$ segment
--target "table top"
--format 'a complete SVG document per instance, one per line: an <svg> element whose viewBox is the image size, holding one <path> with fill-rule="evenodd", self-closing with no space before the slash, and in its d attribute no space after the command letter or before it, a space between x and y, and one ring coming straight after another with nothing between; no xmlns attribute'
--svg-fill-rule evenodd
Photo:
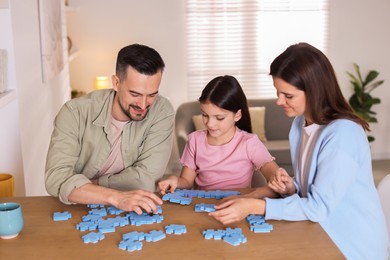
<svg viewBox="0 0 390 260"><path fill-rule="evenodd" d="M344 257L319 224L306 221L293 222L279 221L266 221L274 226L270 233L255 233L251 231L246 220L225 227L210 216L205 212L194 212L195 203L217 203L216 199L193 198L192 203L187 206L165 202L162 206L162 213L164 220L160 223L137 226L129 225L122 227L116 227L115 233L105 233L105 238L95 244L83 242L82 236L92 231L80 231L76 229L76 224L80 223L82 216L87 215L90 209L85 205L67 205L63 204L53 197L45 196L37 197L24 197L0 198L0 202L16 202L21 203L24 217L24 228L17 238L6 240L0 239L0 254L2 259L122 259L126 258L159 259L247 259L251 258L268 259L344 259ZM142 241L143 245L141 250L132 252L121 250L118 246L123 234L133 231L148 232L152 230L165 230L165 226L170 224L184 224L187 229L187 233L181 235L167 234L165 239L155 242ZM221 240L207 240L202 235L202 231L209 229L226 229L227 227L234 228L240 227L248 242L235 246L231 245ZM67 211L72 214L72 218L66 221L53 221L53 213Z"/></svg>

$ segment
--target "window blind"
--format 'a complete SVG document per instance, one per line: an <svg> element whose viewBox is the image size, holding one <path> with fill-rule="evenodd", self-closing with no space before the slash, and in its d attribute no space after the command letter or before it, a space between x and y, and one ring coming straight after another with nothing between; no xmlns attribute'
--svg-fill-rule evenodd
<svg viewBox="0 0 390 260"><path fill-rule="evenodd" d="M196 100L205 86L212 78L222 75L232 75L238 79L248 98L266 98L277 97L269 73L269 67L274 58L292 44L299 42L307 42L326 53L328 29L328 0L191 0L187 0L186 4L188 75L188 100Z"/></svg>

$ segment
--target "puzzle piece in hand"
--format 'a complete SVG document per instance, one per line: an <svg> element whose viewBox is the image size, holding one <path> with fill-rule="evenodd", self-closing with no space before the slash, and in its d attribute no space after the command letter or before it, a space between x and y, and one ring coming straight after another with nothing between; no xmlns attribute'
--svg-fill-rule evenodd
<svg viewBox="0 0 390 260"><path fill-rule="evenodd" d="M71 214L66 211L64 212L54 212L53 216L53 220L56 221L62 221L67 220L71 218Z"/></svg>
<svg viewBox="0 0 390 260"><path fill-rule="evenodd" d="M173 234L171 233L178 235L180 235L187 232L186 226L184 225L171 224L167 226L165 226L165 230L167 234Z"/></svg>
<svg viewBox="0 0 390 260"><path fill-rule="evenodd" d="M125 241L120 241L119 246L120 249L129 251L131 252L137 250L141 250L142 248L142 242L138 241L127 240Z"/></svg>
<svg viewBox="0 0 390 260"><path fill-rule="evenodd" d="M105 235L100 232L92 232L90 233L89 233L83 236L82 238L85 244L86 243L96 243L101 240L104 239Z"/></svg>
<svg viewBox="0 0 390 260"><path fill-rule="evenodd" d="M195 207L195 212L212 212L216 211L215 206L215 204L211 204L199 203L201 204L196 204Z"/></svg>
<svg viewBox="0 0 390 260"><path fill-rule="evenodd" d="M174 193L167 193L169 194L165 194L162 198L163 201L168 201L170 202L179 204L184 205L188 205L192 202L192 198L184 197L178 194Z"/></svg>
<svg viewBox="0 0 390 260"><path fill-rule="evenodd" d="M166 238L166 234L162 231L158 230L153 230L149 232L150 233L145 234L145 240L149 242L155 242L160 240Z"/></svg>
<svg viewBox="0 0 390 260"><path fill-rule="evenodd" d="M250 230L256 233L267 233L273 230L273 225L272 225L268 223L264 223L260 224L255 224L250 226Z"/></svg>

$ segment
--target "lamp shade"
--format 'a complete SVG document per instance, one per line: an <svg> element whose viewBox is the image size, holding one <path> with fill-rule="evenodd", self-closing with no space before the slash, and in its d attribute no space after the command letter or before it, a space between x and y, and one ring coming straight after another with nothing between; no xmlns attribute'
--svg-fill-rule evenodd
<svg viewBox="0 0 390 260"><path fill-rule="evenodd" d="M97 78L96 76L95 83L96 89L106 89L110 87L110 85L109 80L107 76L98 76Z"/></svg>

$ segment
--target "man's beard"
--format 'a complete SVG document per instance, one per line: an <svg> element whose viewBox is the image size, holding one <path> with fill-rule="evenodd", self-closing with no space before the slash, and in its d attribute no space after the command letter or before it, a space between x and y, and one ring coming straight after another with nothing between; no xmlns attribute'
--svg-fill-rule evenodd
<svg viewBox="0 0 390 260"><path fill-rule="evenodd" d="M130 110L132 107L135 110L140 109L140 107L133 105L129 105L128 110L126 110L120 101L119 99L118 101L119 105L122 111L130 120L135 121L139 121L143 120L146 116L149 110L150 106L146 107L146 111L144 115L140 114L136 114L136 116L135 117L131 115Z"/></svg>

